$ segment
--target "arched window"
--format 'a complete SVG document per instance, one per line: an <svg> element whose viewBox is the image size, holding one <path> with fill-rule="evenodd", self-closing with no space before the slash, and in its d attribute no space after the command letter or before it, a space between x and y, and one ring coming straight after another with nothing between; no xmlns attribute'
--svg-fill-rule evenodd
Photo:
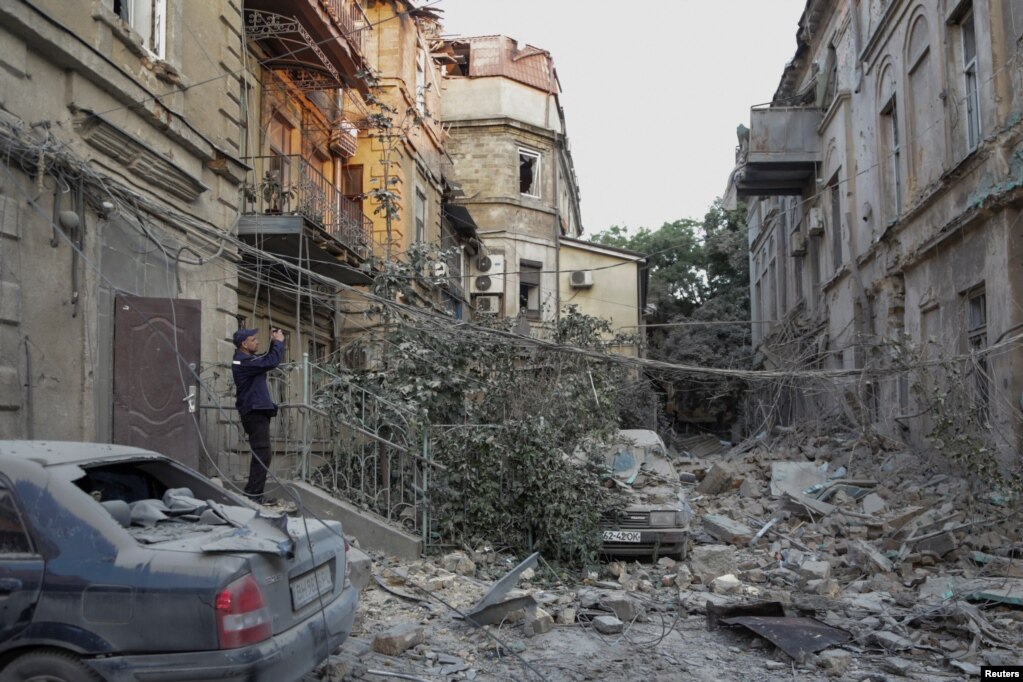
<svg viewBox="0 0 1023 682"><path fill-rule="evenodd" d="M897 219L902 210L903 196L903 176L902 172L903 134L901 130L894 69L889 65L881 73L879 81L879 99L880 107L878 123L878 138L879 142L881 195L883 199L885 221L891 222Z"/></svg>
<svg viewBox="0 0 1023 682"><path fill-rule="evenodd" d="M907 128L906 145L909 152L909 176L911 193L921 190L939 177L942 169L942 150L944 146L944 111L939 95L938 75L931 52L929 28L926 18L921 14L912 22L906 46L907 90L906 123Z"/></svg>

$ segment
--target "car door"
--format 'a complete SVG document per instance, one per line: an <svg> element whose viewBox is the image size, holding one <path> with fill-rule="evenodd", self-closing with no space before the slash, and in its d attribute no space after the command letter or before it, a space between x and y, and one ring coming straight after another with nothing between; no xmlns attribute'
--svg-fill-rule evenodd
<svg viewBox="0 0 1023 682"><path fill-rule="evenodd" d="M39 596L44 570L44 560L35 550L22 518L13 488L4 478L0 476L0 642L6 642L17 636L31 622Z"/></svg>

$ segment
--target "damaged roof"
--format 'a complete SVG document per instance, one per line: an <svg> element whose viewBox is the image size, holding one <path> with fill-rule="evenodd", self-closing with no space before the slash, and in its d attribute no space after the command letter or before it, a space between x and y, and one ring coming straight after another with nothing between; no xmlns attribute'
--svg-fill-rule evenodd
<svg viewBox="0 0 1023 682"><path fill-rule="evenodd" d="M527 44L521 47L514 39L501 35L490 35L453 39L447 42L453 47L467 44L469 49L468 77L503 76L547 92L560 92L560 86L550 53L546 50Z"/></svg>

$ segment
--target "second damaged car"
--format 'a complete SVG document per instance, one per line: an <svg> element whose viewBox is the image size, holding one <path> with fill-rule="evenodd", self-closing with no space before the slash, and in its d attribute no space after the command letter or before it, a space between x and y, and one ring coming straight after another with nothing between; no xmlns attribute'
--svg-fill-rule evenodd
<svg viewBox="0 0 1023 682"><path fill-rule="evenodd" d="M605 484L619 489L626 494L626 506L616 513L606 515L602 520L602 551L609 555L686 557L689 538L689 523L692 513L674 466L668 458L667 450L662 440L653 430L621 430L609 443L591 444L605 469Z"/></svg>
<svg viewBox="0 0 1023 682"><path fill-rule="evenodd" d="M196 472L158 454L132 447L62 442L0 441L0 682L186 681L237 679L285 682L300 680L347 638L353 625L358 595L347 578L346 546L339 523L266 514Z"/></svg>

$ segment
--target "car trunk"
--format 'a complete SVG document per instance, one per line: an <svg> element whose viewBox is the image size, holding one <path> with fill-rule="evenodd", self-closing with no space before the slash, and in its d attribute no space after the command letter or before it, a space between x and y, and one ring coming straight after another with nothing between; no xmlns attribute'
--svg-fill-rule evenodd
<svg viewBox="0 0 1023 682"><path fill-rule="evenodd" d="M198 475L167 461L139 461L85 468L85 475L74 482L98 501L143 549L156 552L155 564L181 564L180 554L194 555L197 563L209 565L219 557L235 559L221 562L225 567L219 590L249 572L255 579L271 617L272 633L280 634L314 615L318 609L340 596L346 578L346 557L340 523L264 513Z"/></svg>

